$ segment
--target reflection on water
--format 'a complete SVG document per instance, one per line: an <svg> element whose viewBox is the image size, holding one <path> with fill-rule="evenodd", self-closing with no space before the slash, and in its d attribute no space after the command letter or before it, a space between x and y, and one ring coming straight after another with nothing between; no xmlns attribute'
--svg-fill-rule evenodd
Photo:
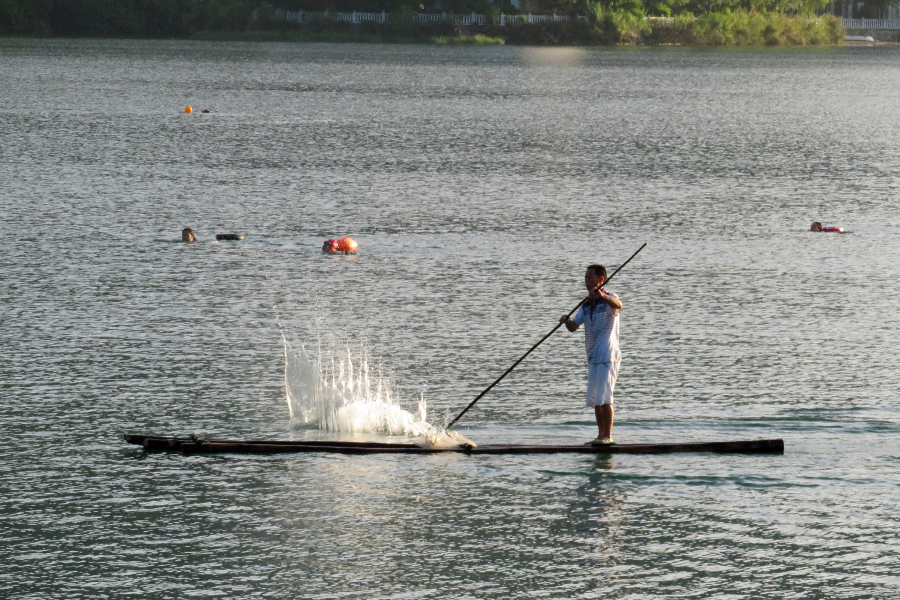
<svg viewBox="0 0 900 600"><path fill-rule="evenodd" d="M523 63L528 66L535 67L566 67L579 66L588 60L590 56L590 50L584 48L568 47L545 48L533 47L515 47L515 56Z"/></svg>
<svg viewBox="0 0 900 600"><path fill-rule="evenodd" d="M564 512L564 518L552 522L549 529L552 536L561 538L566 537L570 538L572 544L584 547L586 553L584 560L586 568L622 566L627 560L622 550L624 544L622 526L625 515L626 496L623 490L617 488L608 476L608 472L614 470L614 457L597 456L590 464L583 465L588 469L587 477L578 477L583 480L572 491Z"/></svg>

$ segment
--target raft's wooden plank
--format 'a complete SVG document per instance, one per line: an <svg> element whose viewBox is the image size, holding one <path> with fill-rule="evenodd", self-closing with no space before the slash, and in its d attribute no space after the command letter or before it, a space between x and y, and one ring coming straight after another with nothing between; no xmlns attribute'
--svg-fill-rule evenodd
<svg viewBox="0 0 900 600"><path fill-rule="evenodd" d="M304 440L251 440L247 441L241 440L219 439L213 438L213 439L204 440L211 443L226 444L252 444L279 445L290 446L294 445L305 446L341 446L365 448L421 448L418 444L406 443L374 442L365 441L361 442L349 441L326 441ZM191 439L186 441L195 441Z"/></svg>
<svg viewBox="0 0 900 600"><path fill-rule="evenodd" d="M181 443L181 451L187 454L237 453L260 454L317 452L351 454L428 454L444 452L458 452L458 449L429 448L407 444L384 444L368 446L349 444L332 445L299 443L283 444L272 444L255 442L230 442L226 443L209 441L201 443Z"/></svg>
<svg viewBox="0 0 900 600"><path fill-rule="evenodd" d="M183 442L191 442L191 438L163 438L148 436L143 441L142 445L147 450L180 450L180 447Z"/></svg>
<svg viewBox="0 0 900 600"><path fill-rule="evenodd" d="M472 454L544 454L567 453L600 454L651 454L693 452L743 453L784 453L784 443L782 439L670 444L621 444L610 446L570 445L520 445L502 444L449 448L424 447L408 443L331 441L251 440L208 439L124 434L125 440L130 443L143 445L146 450L182 451L186 453L277 453L300 452L326 452L352 454L396 453L421 454L431 454L443 452L460 452Z"/></svg>
<svg viewBox="0 0 900 600"><path fill-rule="evenodd" d="M574 445L549 446L543 445L486 445L474 447L466 452L473 454L539 454L562 453L629 454L652 454L698 452L737 453L784 453L784 442L780 439L768 440L736 441L670 444L619 444L606 446Z"/></svg>
<svg viewBox="0 0 900 600"><path fill-rule="evenodd" d="M652 454L698 452L733 453L784 453L784 443L782 439L672 444L621 444L610 446L566 445L494 445L448 448L422 447L410 444L373 444L346 442L284 442L280 443L224 441L181 442L180 449L187 454L212 453L247 453L260 454L283 453L320 452L352 454L432 454L446 452L474 454L547 454L568 453L591 454Z"/></svg>
<svg viewBox="0 0 900 600"><path fill-rule="evenodd" d="M123 439L130 443L140 445L149 450L178 450L183 443L195 443L199 441L220 444L272 445L295 446L342 446L366 448L420 448L419 445L407 443L336 441L288 440L235 440L214 438L201 440L198 438L125 434Z"/></svg>

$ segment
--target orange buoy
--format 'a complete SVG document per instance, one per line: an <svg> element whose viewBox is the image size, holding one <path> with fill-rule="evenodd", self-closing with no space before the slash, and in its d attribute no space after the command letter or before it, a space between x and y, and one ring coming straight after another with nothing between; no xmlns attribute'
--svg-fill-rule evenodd
<svg viewBox="0 0 900 600"><path fill-rule="evenodd" d="M185 113L189 114L193 112L193 110L191 106L186 106L185 111Z"/></svg>
<svg viewBox="0 0 900 600"><path fill-rule="evenodd" d="M337 250L341 252L356 252L358 247L358 243L350 237L344 237L337 241Z"/></svg>

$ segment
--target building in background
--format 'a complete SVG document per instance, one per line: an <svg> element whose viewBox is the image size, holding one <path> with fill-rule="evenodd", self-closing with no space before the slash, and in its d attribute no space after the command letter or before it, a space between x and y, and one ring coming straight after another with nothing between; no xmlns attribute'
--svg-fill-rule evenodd
<svg viewBox="0 0 900 600"><path fill-rule="evenodd" d="M866 2L860 1L852 1L834 5L834 14L838 15L845 19L875 19L900 20L900 3L888 4L882 1L870 0Z"/></svg>

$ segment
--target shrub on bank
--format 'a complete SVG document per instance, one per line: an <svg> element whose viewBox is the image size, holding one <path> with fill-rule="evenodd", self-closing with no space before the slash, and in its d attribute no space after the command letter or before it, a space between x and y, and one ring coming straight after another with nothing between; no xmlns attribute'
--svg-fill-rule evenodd
<svg viewBox="0 0 900 600"><path fill-rule="evenodd" d="M498 37L494 37L480 34L476 34L471 36L467 36L463 35L451 37L445 36L439 36L431 38L431 42L440 45L458 44L465 45L501 45L505 43L505 39Z"/></svg>
<svg viewBox="0 0 900 600"><path fill-rule="evenodd" d="M651 29L650 25L643 10L634 8L614 8L595 12L598 19L596 23L603 33L605 38L616 44L635 44L640 42L644 34L649 33Z"/></svg>
<svg viewBox="0 0 900 600"><path fill-rule="evenodd" d="M708 13L695 17L689 14L680 15L671 23L654 23L643 41L649 44L715 45L739 46L764 45L805 45L840 44L845 36L839 18L832 15L817 16L805 15L787 15L783 13L767 13L744 11L728 11L719 13Z"/></svg>
<svg viewBox="0 0 900 600"><path fill-rule="evenodd" d="M534 24L524 24L494 29L494 35L505 37L506 44L551 46L560 45L701 45L736 46L841 44L845 32L838 17L830 16L787 15L783 13L764 13L744 11L709 13L696 17L688 13L667 21L647 20L639 10L607 9L597 7L588 21L570 21Z"/></svg>
<svg viewBox="0 0 900 600"><path fill-rule="evenodd" d="M643 36L651 32L651 27L642 10L617 6L604 7L598 3L590 4L588 20L574 20L533 24L522 23L499 30L495 33L504 36L507 44L530 45L628 45L641 43Z"/></svg>

